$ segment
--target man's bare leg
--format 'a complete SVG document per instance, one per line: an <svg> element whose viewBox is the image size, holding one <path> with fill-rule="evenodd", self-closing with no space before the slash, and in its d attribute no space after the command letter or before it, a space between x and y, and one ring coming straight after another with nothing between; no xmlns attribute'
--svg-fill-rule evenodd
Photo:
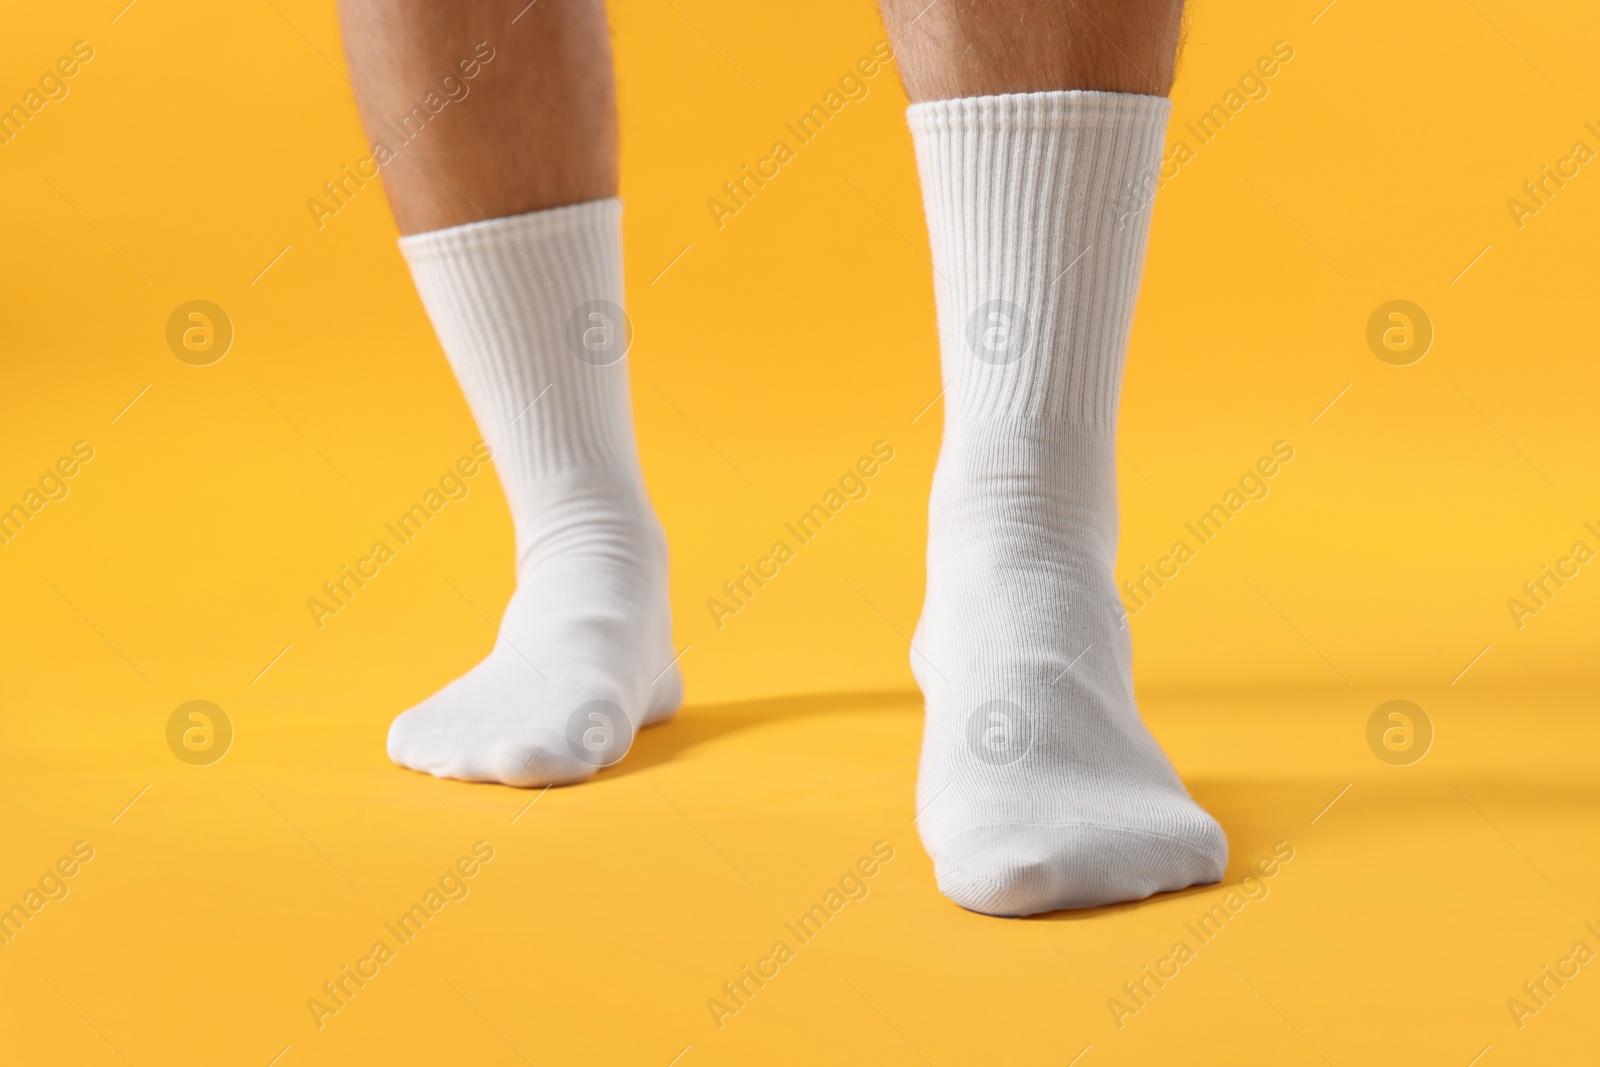
<svg viewBox="0 0 1600 1067"><path fill-rule="evenodd" d="M1166 96L1171 90L1182 27L1183 0L932 0L881 0L881 8L909 98L914 102L1057 90L1084 90Z"/></svg>
<svg viewBox="0 0 1600 1067"><path fill-rule="evenodd" d="M913 647L913 666L926 698L927 716L917 801L920 831L944 894L968 909L1004 916L1106 904L1220 879L1228 854L1222 830L1190 797L1140 718L1132 693L1130 633L1113 575L1117 536L1114 436L1122 370L1166 124L1181 13L1181 0L932 0L882 0L907 90L934 256L947 424L931 500L927 597Z"/></svg>
<svg viewBox="0 0 1600 1067"><path fill-rule="evenodd" d="M401 244L426 308L478 421L510 503L516 533L518 581L493 650L476 668L394 720L387 747L395 762L439 776L531 786L580 782L625 754L636 729L672 714L682 697L671 641L664 536L644 492L633 431L625 360L630 333L623 303L615 109L608 30L601 0L519 5L481 0L341 0L346 46L362 112L403 236ZM422 502L424 512L462 495L488 450L480 446ZM431 516L414 512L396 521L407 538Z"/></svg>
<svg viewBox="0 0 1600 1067"><path fill-rule="evenodd" d="M617 196L617 120L609 32L602 0L566 0L529 6L514 25L518 5L500 0L464 0L443 5L433 0L339 0L345 49L368 139L395 148L394 158L382 166L384 185L402 233L409 234ZM466 97L453 102L445 77L466 89ZM446 102L436 115L424 103L430 93ZM422 108L424 122L402 122ZM478 72L468 79L461 63Z"/></svg>

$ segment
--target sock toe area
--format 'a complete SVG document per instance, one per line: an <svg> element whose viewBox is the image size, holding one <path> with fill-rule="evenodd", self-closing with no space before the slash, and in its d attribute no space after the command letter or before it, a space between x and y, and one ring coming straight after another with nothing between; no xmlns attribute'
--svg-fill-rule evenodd
<svg viewBox="0 0 1600 1067"><path fill-rule="evenodd" d="M524 788L575 784L592 778L599 767L579 760L566 751L566 738L553 736L536 739L521 737L503 739L494 745L488 756L488 772L484 779Z"/></svg>
<svg viewBox="0 0 1600 1067"><path fill-rule="evenodd" d="M983 914L1011 917L1140 900L1155 893L1215 882L1222 878L1227 852L1225 837L1215 822L1196 809L1200 819L1182 836L1087 822L1047 824L983 824L961 831L932 853L940 892L960 906Z"/></svg>
<svg viewBox="0 0 1600 1067"><path fill-rule="evenodd" d="M496 782L523 788L573 784L590 779L599 767L574 755L564 733L527 724L510 727L501 724L437 726L418 708L397 717L390 726L387 745L389 758L397 764L438 777L480 782Z"/></svg>

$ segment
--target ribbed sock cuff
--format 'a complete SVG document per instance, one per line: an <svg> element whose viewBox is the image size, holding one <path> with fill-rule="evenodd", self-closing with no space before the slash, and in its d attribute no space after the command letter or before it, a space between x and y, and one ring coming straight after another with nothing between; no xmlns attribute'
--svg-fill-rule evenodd
<svg viewBox="0 0 1600 1067"><path fill-rule="evenodd" d="M623 305L621 202L609 199L477 222L401 238L400 243L427 311L481 429L501 464L501 473L516 506L519 483L579 465L637 465L624 353L631 332ZM616 349L590 348L585 342L615 338Z"/></svg>
<svg viewBox="0 0 1600 1067"><path fill-rule="evenodd" d="M1052 91L916 103L907 111L921 174L935 269L948 418L1063 420L1113 428L1128 334L1137 291L1170 101L1163 97L1088 91Z"/></svg>
<svg viewBox="0 0 1600 1067"><path fill-rule="evenodd" d="M459 254L498 245L537 245L578 235L580 243L607 238L614 232L620 234L621 199L610 198L468 223L447 228L399 237L399 245L408 262L415 263L422 259Z"/></svg>

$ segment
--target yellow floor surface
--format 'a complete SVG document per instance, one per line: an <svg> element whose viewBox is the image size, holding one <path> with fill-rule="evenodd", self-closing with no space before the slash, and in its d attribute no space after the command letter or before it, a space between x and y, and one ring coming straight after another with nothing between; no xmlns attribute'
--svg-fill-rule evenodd
<svg viewBox="0 0 1600 1067"><path fill-rule="evenodd" d="M1436 731L1429 753L1413 766L1385 766L1363 743L1363 726L1379 695L1288 691L1146 698L1147 714L1198 798L1226 827L1232 852L1225 882L1133 905L1014 921L968 914L938 896L911 819L919 702L909 693L841 693L689 707L673 722L643 734L629 759L585 786L537 792L439 781L391 767L377 731L294 714L238 720L253 741L210 767L187 767L126 728L7 768L0 794L8 819L4 891L9 902L76 847L93 853L0 954L5 1039L19 1063L144 1064L560 1063L701 1064L1246 1064L1540 1064L1588 1062L1600 1031L1600 969L1576 961L1573 945L1599 946L1600 798L1592 773L1595 697L1513 688L1492 693L1418 692ZM417 904L436 906L420 932L398 923ZM817 905L834 908L819 927L798 924ZM1522 988L1544 981L1543 1005Z"/></svg>

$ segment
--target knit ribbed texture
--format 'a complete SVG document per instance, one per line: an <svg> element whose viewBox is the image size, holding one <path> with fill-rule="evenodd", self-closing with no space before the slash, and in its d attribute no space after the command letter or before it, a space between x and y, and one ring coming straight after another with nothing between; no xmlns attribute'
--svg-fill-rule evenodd
<svg viewBox="0 0 1600 1067"><path fill-rule="evenodd" d="M1088 422L1110 431L1115 424L1124 352L1143 260L1150 199L1171 103L1167 98L1115 93L1060 91L957 99L917 104L908 111L917 151L934 258L941 336L963 341L944 350L947 409L952 415ZM998 328L1009 331L1010 349L973 359L973 334ZM985 314L1005 314L996 301L1009 302L1021 315L998 325Z"/></svg>
<svg viewBox="0 0 1600 1067"><path fill-rule="evenodd" d="M469 224L401 238L400 243L427 311L485 438L493 449L515 515L520 518L539 509L535 485L543 474L576 466L638 466L625 359L603 365L578 359L572 351L572 318L579 308L601 300L621 308L624 302L621 256L620 200L609 199ZM624 330L624 323L601 323L602 329Z"/></svg>
<svg viewBox="0 0 1600 1067"><path fill-rule="evenodd" d="M495 647L478 666L393 721L388 750L395 762L433 775L533 787L582 781L625 754L637 728L667 718L681 702L681 681L671 643L665 539L644 491L634 438L625 357L630 334L622 302L620 203L606 200L476 223L403 238L401 245L426 308L488 444L511 506L517 544L517 587L498 627Z"/></svg>
<svg viewBox="0 0 1600 1067"><path fill-rule="evenodd" d="M1221 829L1191 799L1140 717L1133 698L1129 633L1112 579L1118 533L1114 436L1123 365L1169 102L1161 97L1073 91L948 100L910 108L934 257L945 392L945 433L930 500L927 596L913 645L913 669L926 698L927 717L918 787L919 828L943 892L962 906L989 914L1014 915L1129 900L1220 878L1227 853Z"/></svg>

